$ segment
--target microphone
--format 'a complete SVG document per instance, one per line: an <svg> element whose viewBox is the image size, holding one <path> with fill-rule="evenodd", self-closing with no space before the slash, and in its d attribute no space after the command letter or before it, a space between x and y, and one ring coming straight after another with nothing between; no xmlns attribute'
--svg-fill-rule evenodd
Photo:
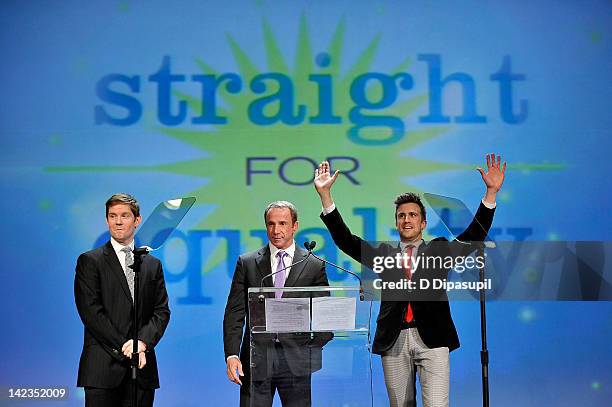
<svg viewBox="0 0 612 407"><path fill-rule="evenodd" d="M138 247L133 250L133 254L138 255L144 255L154 250L151 247L147 246L140 246L142 247Z"/></svg>
<svg viewBox="0 0 612 407"><path fill-rule="evenodd" d="M142 261L142 257L146 255L151 251L154 250L147 246L143 246L141 247L135 247L132 252L133 254L133 261L132 265L127 266L130 268L135 272L140 270L140 268L136 268L136 262L141 263Z"/></svg>
<svg viewBox="0 0 612 407"><path fill-rule="evenodd" d="M263 286L265 278L270 278L274 275L303 262L307 260L310 255L312 255L311 249L310 248L306 257L299 261L274 272L268 274L261 279L260 284L260 292L264 291L263 290ZM259 302L263 302L265 298L265 297L262 292L258 297ZM313 242L309 242L313 244L313 249L315 243ZM305 247L308 242L305 242Z"/></svg>
<svg viewBox="0 0 612 407"><path fill-rule="evenodd" d="M309 241L311 242L306 241L305 243L304 241L304 246L310 253L315 248L316 244L316 242L314 241Z"/></svg>
<svg viewBox="0 0 612 407"><path fill-rule="evenodd" d="M304 242L304 247L309 251L309 255L311 255L315 258L323 262L350 274L357 278L359 281L359 285L360 301L364 301L365 298L362 280L357 274L346 269L338 265L328 261L312 253L312 251L316 245L316 241Z"/></svg>

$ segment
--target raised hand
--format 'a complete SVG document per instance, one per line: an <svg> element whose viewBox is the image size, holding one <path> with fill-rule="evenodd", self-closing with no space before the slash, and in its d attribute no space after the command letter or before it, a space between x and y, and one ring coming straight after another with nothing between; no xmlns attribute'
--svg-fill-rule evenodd
<svg viewBox="0 0 612 407"><path fill-rule="evenodd" d="M501 155L496 157L495 153L486 155L487 167L487 173L480 167L476 168L480 173L488 191L495 192L495 193L499 191L504 181L505 177L506 162L505 161L501 167Z"/></svg>
<svg viewBox="0 0 612 407"><path fill-rule="evenodd" d="M330 173L330 167L329 162L323 161L315 171L314 184L317 191L320 195L323 192L331 190L332 186L339 174L339 171L335 171L333 177Z"/></svg>
<svg viewBox="0 0 612 407"><path fill-rule="evenodd" d="M323 161L315 171L314 183L316 191L317 191L320 197L323 208L328 208L333 205L333 200L331 196L331 188L333 184L339 175L339 171L335 171L332 177L330 173L330 167L329 162Z"/></svg>

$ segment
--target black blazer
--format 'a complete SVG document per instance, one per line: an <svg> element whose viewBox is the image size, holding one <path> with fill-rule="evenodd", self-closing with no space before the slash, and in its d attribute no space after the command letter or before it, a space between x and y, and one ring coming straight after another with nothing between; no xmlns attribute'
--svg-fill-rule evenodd
<svg viewBox="0 0 612 407"><path fill-rule="evenodd" d="M448 347L450 351L457 349L460 345L456 329L451 316L450 309L446 292L442 290L434 294L438 297L436 301L411 301L414 317L420 337L429 348ZM372 267L371 260L372 255L383 256L393 256L400 250L397 245L382 244L375 248L357 236L353 235L336 209L330 213L321 217L337 246L345 253L367 267ZM383 354L390 349L398 338L409 301L386 301L383 292L372 351L376 354ZM481 241L485 239L493 219L495 209L489 209L481 203L473 220L466 230L457 237L459 241ZM441 246L435 242L447 241L443 238L438 238L429 244L422 244L419 248L419 254L429 255L433 254L437 255ZM452 251L453 255L467 255L471 250L469 246L454 242L449 242L448 250ZM432 270L436 278L446 278L449 269Z"/></svg>
<svg viewBox="0 0 612 407"><path fill-rule="evenodd" d="M132 337L132 300L123 270L112 246L109 240L105 245L80 255L77 261L74 285L74 292L77 309L84 326L84 341L79 366L77 387L115 388L119 385L129 370L129 361L121 352L122 345ZM159 387L159 383L156 359L154 348L161 338L169 322L170 312L162 267L160 261L151 255L145 255L142 262L139 286L139 321L138 338L147 344L146 365L138 374L139 385L144 388L153 389Z"/></svg>
<svg viewBox="0 0 612 407"><path fill-rule="evenodd" d="M268 244L258 250L239 256L236 266L225 309L223 325L224 352L226 360L229 355L238 355L241 361L246 376L252 373L255 380L266 377L270 362L266 354L266 345L273 345L272 338L261 336L261 340L267 342L258 347L257 360L250 360L250 336L248 320L248 288L255 287L260 287L262 278L271 273L270 250ZM289 367L294 375L299 376L319 370L321 366L321 347L331 339L332 334L321 334L305 337L299 337L295 335L279 334L278 337L290 362ZM325 269L325 264L311 256L309 259L291 268L289 275L285 283L285 287L329 286ZM296 263L307 256L307 252L296 246L292 263ZM272 287L272 277L264 279L264 287ZM294 293L293 297L302 296ZM247 325L245 330L245 320Z"/></svg>

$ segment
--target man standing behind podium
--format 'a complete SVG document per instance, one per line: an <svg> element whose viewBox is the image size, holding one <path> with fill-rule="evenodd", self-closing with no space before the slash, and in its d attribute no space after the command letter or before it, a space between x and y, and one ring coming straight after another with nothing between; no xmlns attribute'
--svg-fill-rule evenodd
<svg viewBox="0 0 612 407"><path fill-rule="evenodd" d="M286 201L277 201L269 204L264 212L268 240L268 244L253 252L241 255L237 262L225 310L223 325L224 349L227 368L226 373L230 381L240 385L240 407L271 407L276 390L284 407L307 407L311 405L311 373L321 368L321 347L325 341L316 345L304 342L298 337L290 339L272 339L259 350L261 360L256 364L257 372L250 370L250 338L248 326L245 328L248 310L248 287L291 287L328 286L324 263L311 257L299 264L295 263L307 257L307 252L296 246L294 236L298 229L298 214L294 205ZM281 271L282 269L293 264L296 265ZM282 293L276 293L279 298Z"/></svg>
<svg viewBox="0 0 612 407"><path fill-rule="evenodd" d="M450 367L449 352L459 347L459 340L451 315L446 292L436 301L385 301L383 293L372 352L381 356L390 407L416 407L416 377L418 372L424 407L449 407L449 385ZM400 240L398 244L382 244L376 248L352 233L344 222L331 196L331 188L338 175L338 171L331 175L328 162L323 162L315 172L314 183L323 207L321 217L337 246L344 252L359 262L364 262L362 248L377 255L394 257L400 251L410 257L435 255L441 246L459 248L465 257L471 251L470 246L456 242L448 242L443 238L436 238L434 243L424 242L422 236L426 223L426 212L419 196L413 193L403 193L395 199L395 221ZM456 238L459 242L481 241L485 239L492 222L496 204L496 195L503 183L506 164L501 165L501 156L486 155L488 171L478 168L486 187L486 191L474 219L467 229ZM428 270L439 276L449 270ZM411 273L409 266L403 272ZM365 259L365 265L371 267Z"/></svg>
<svg viewBox="0 0 612 407"><path fill-rule="evenodd" d="M111 237L105 245L80 255L77 262L74 289L76 306L84 326L84 343L79 366L77 386L85 388L85 407L106 407L131 406L131 395L132 387L129 358L133 349L132 326L134 288L134 272L129 266L133 264L134 234L141 221L138 201L128 194L115 194L106 201L106 219ZM138 406L149 407L153 405L154 392L159 385L156 357L154 349L164 333L169 321L170 314L162 267L159 260L147 254L143 259L140 272L138 345L139 357L138 388Z"/></svg>

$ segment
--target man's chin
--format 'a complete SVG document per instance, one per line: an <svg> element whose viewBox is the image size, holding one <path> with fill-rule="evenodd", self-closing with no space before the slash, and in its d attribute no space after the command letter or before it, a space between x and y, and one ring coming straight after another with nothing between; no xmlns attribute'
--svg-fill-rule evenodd
<svg viewBox="0 0 612 407"><path fill-rule="evenodd" d="M272 245L276 247L278 249L283 250L289 247L289 245L285 242L280 242L282 241L277 242L275 241L271 241Z"/></svg>
<svg viewBox="0 0 612 407"><path fill-rule="evenodd" d="M111 235L115 241L122 244L126 242L128 239L126 235L122 234L117 234L115 235Z"/></svg>
<svg viewBox="0 0 612 407"><path fill-rule="evenodd" d="M412 234L410 235L400 235L402 239L402 241L409 242L414 241L418 239L418 235L414 235Z"/></svg>

